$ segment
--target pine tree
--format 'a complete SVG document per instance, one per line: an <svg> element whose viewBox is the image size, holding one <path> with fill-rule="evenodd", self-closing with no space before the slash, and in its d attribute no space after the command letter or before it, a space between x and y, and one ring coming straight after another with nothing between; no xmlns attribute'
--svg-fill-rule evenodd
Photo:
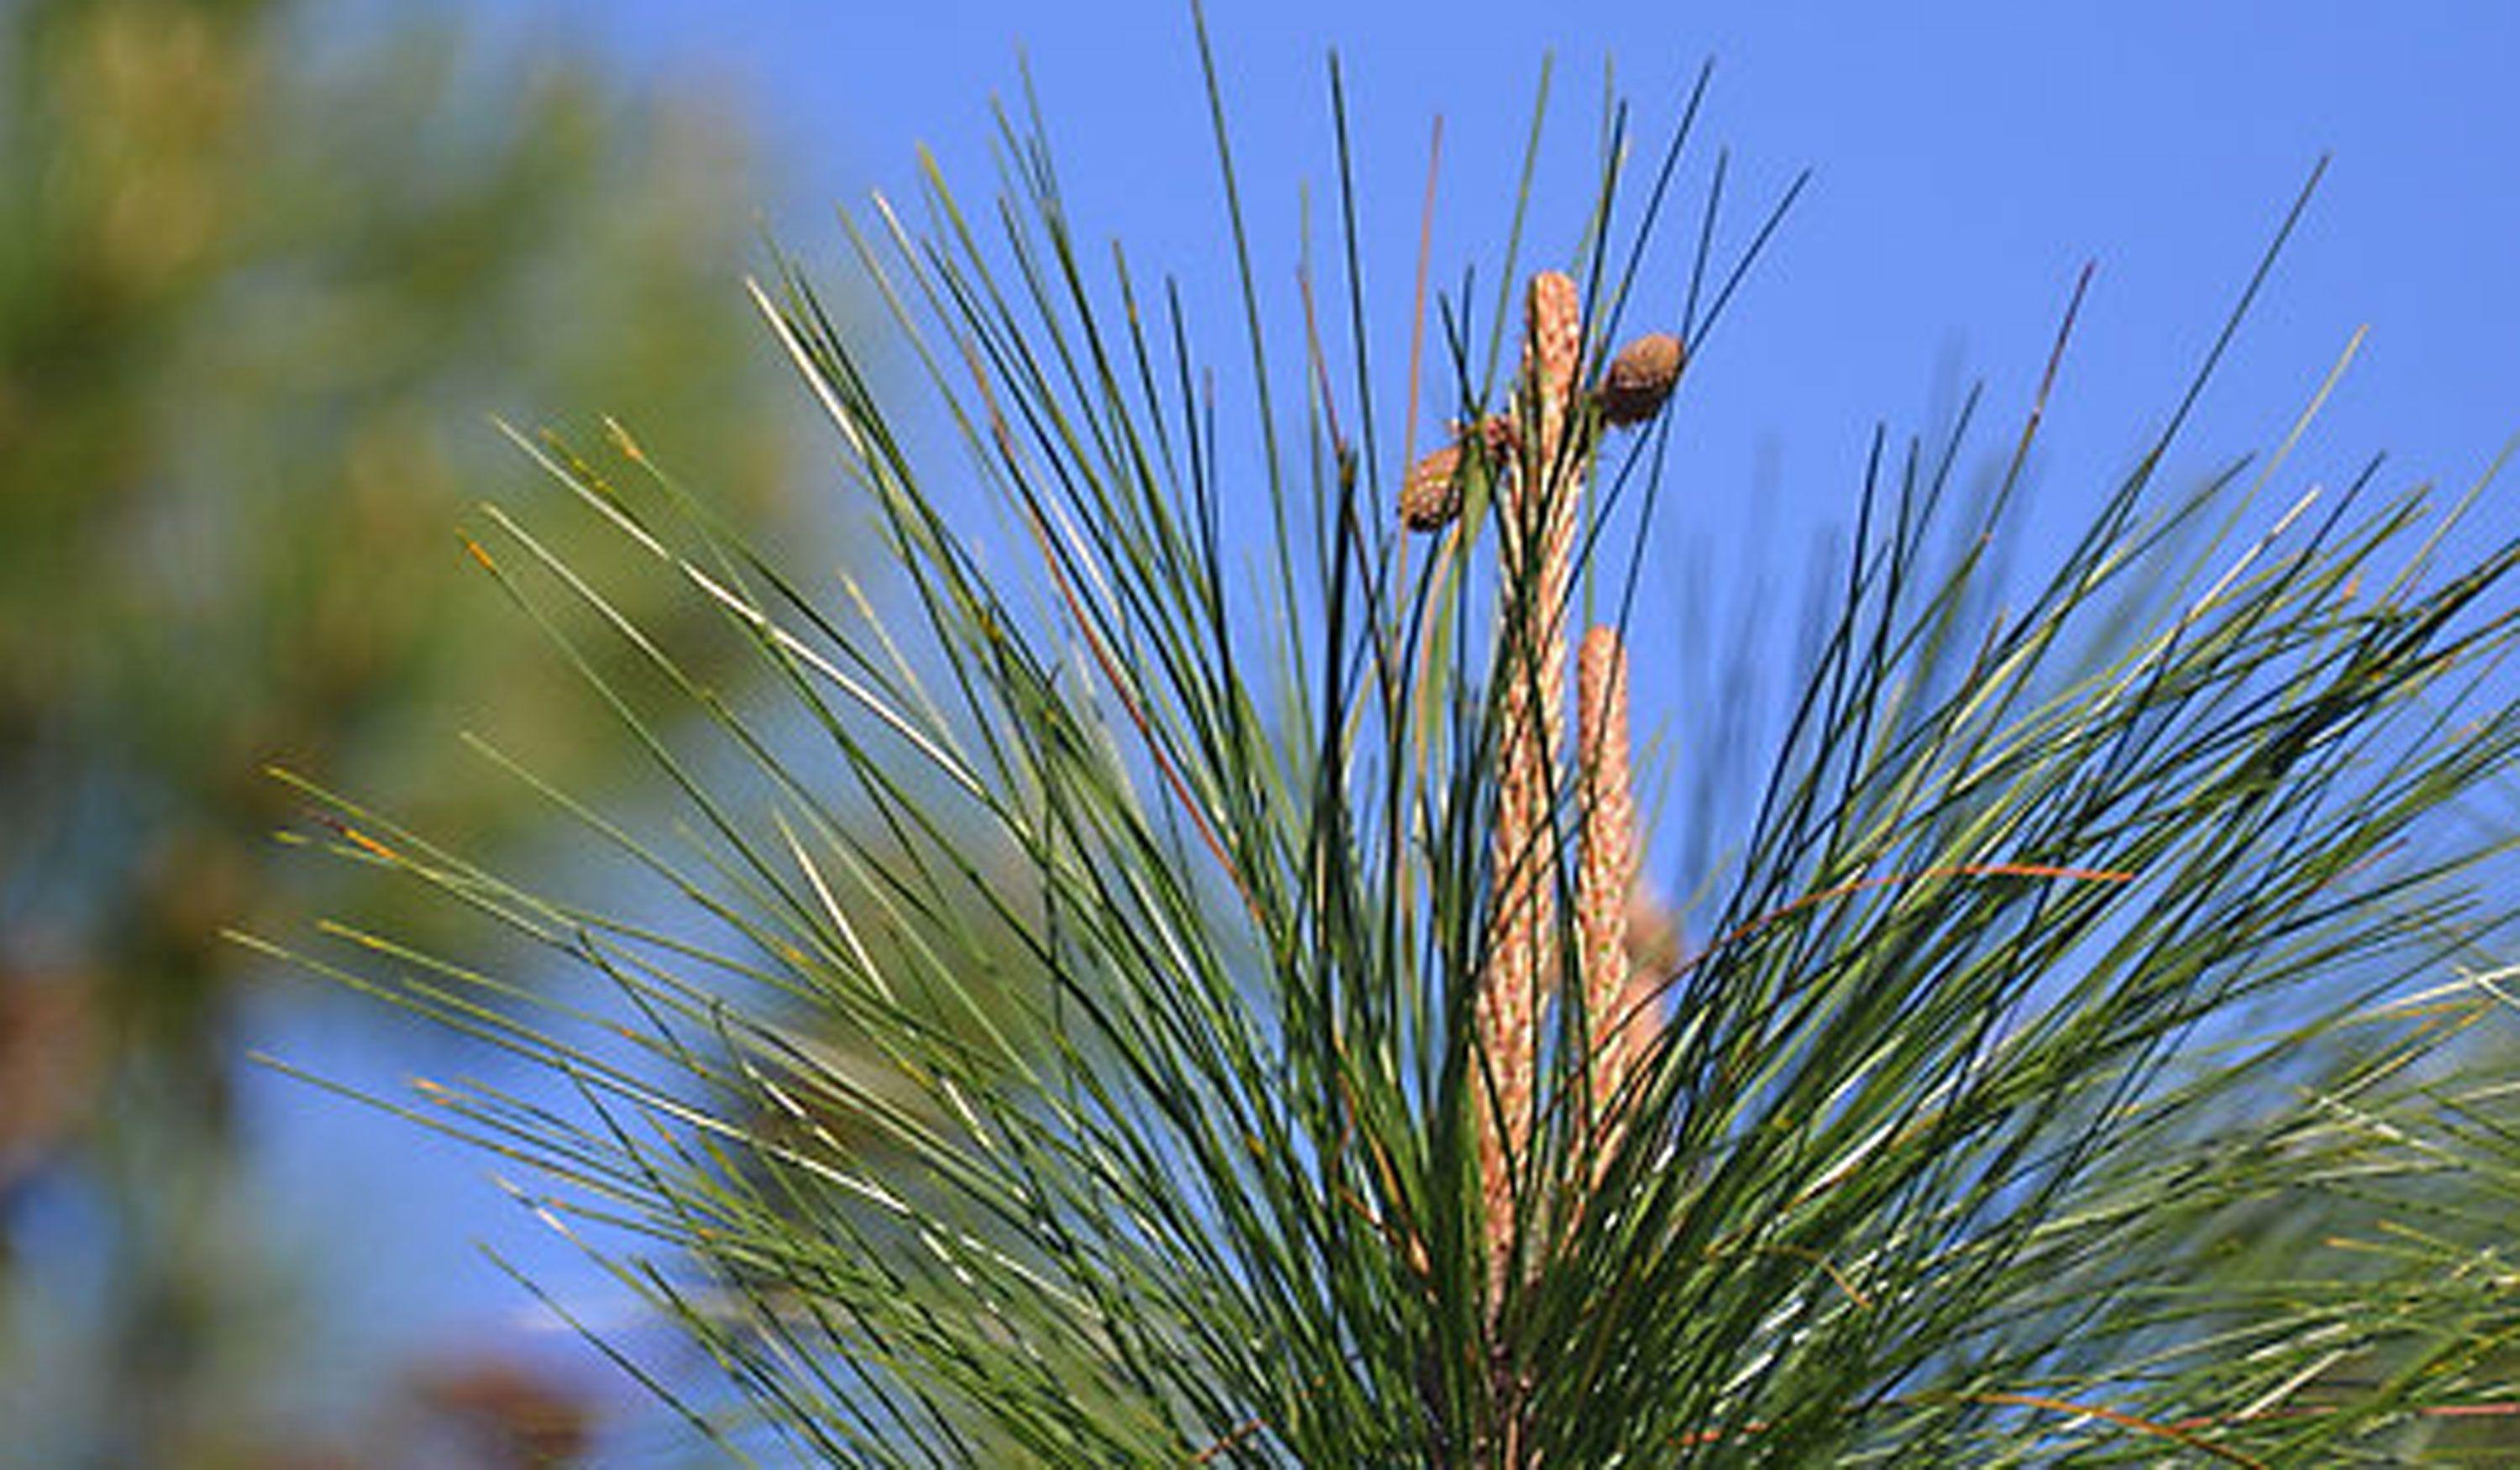
<svg viewBox="0 0 2520 1470"><path fill-rule="evenodd" d="M443 1128L541 1169L527 1195L709 1354L733 1394L653 1378L728 1448L873 1465L1733 1466L2403 1463L2512 1399L2495 1352L2519 1327L2490 1204L2513 1178L2454 1035L2505 1012L2478 891L2510 840L2441 819L2512 767L2520 713L2490 695L2512 631L2510 532L2468 556L2449 534L2488 487L2435 514L2418 492L2280 497L2283 456L2182 492L2164 484L2184 406L2055 563L2014 587L1992 571L2049 387L2028 401L1983 506L1953 487L1973 439L1879 446L1784 726L1700 896L1659 881L1634 780L1632 650L1675 644L1632 610L1690 379L1716 366L1736 260L1659 265L1653 228L1697 116L1694 99L1643 190L1625 177L1626 112L1612 110L1596 206L1535 269L1512 246L1477 274L1516 284L1489 314L1468 291L1439 302L1454 426L1420 455L1376 436L1419 399L1371 370L1360 284L1305 285L1282 321L1249 262L1227 133L1217 134L1244 335L1211 358L1178 290L1085 243L1036 130L1011 123L995 236L931 173L923 236L885 206L858 246L964 455L932 461L792 266L758 294L909 594L893 611L797 578L681 500L643 507L573 460L547 462L586 508L655 557L624 590L674 581L748 634L789 697L776 710L726 705L605 586L511 521L480 552L636 730L692 696L718 722L723 753L653 746L692 820L667 838L576 807L594 838L661 877L685 911L662 918L503 873L366 806L332 796L340 851L526 936L610 993L610 1007L513 1009L514 971L370 933L304 961L526 1057L562 1096L432 1083L416 1106ZM867 1039L851 1065L798 1041L796 1008ZM638 690L591 662L615 644L651 660Z"/></svg>

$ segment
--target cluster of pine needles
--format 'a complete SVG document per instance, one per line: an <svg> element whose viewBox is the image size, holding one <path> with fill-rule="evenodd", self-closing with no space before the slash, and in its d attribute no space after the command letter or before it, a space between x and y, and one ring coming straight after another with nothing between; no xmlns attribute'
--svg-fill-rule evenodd
<svg viewBox="0 0 2520 1470"><path fill-rule="evenodd" d="M1613 112L1595 213L1564 268L1521 273L1519 215L1493 313L1445 299L1460 415L1439 446L1385 452L1388 383L1331 369L1309 284L1291 359L1250 264L1227 130L1216 133L1245 321L1225 408L1182 296L1079 242L1038 138L1009 123L1004 198L980 223L931 175L923 235L883 207L854 240L868 285L963 453L924 455L793 266L756 296L829 422L838 475L872 510L898 597L799 581L651 465L625 431L603 457L519 438L558 479L759 650L761 690L715 690L509 514L491 508L472 550L647 744L680 820L669 838L555 790L554 804L666 902L570 901L301 781L339 853L406 872L530 943L443 956L341 924L294 958L530 1064L389 1103L532 1168L518 1191L706 1357L719 1389L594 1330L727 1453L872 1465L1477 1467L2394 1463L2513 1451L2520 1146L2492 1041L2516 1056L2489 890L2516 825L2490 818L2520 739L2506 673L2514 541L2462 553L2485 481L2443 512L2374 482L2283 500L2283 452L2177 492L2159 484L2195 390L2053 565L2015 584L1992 570L2048 387L1970 509L1954 486L1969 438L1879 450L1775 740L1737 775L1754 798L1692 891L1656 874L1630 744L1630 647L1675 646L1636 610L1651 512L1728 286L1700 310L1721 164L1681 311L1614 349L1620 312L1656 292L1639 263L1698 112L1693 96L1620 245L1625 114ZM1371 338L1335 70L1350 338ZM608 638L640 652L652 679L609 680L585 650Z"/></svg>

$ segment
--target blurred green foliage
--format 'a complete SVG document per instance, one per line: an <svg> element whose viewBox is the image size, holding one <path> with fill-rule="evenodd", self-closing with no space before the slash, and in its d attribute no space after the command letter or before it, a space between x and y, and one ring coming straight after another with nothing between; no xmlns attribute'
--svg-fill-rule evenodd
<svg viewBox="0 0 2520 1470"><path fill-rule="evenodd" d="M306 1453L287 1394L297 1353L275 1237L239 1209L238 1016L263 972L222 933L320 910L374 918L385 898L343 865L296 863L270 835L294 817L270 763L393 795L434 829L478 841L520 835L535 815L518 785L450 773L472 759L450 733L494 717L503 743L563 784L602 783L627 752L608 715L554 667L450 534L465 501L530 473L487 423L595 407L640 426L645 445L755 528L778 515L788 425L760 409L769 362L736 289L752 199L743 142L696 96L633 97L589 59L469 40L449 15L420 23L275 0L33 0L0 7L0 1459L194 1466L267 1464ZM101 1267L80 1286L22 1236L29 1202L49 1191L81 1199ZM631 554L616 537L557 538L573 559L600 569ZM655 578L652 620L702 617Z"/></svg>

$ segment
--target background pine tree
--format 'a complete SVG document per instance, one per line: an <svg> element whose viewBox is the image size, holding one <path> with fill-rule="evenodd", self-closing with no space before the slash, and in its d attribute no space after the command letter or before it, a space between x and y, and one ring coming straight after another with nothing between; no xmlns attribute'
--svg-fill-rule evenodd
<svg viewBox="0 0 2520 1470"><path fill-rule="evenodd" d="M23 0L0 14L0 1462L267 1466L343 1427L341 1406L306 1403L303 1385L341 1334L292 1270L307 1222L257 1217L242 1181L252 1146L234 1103L243 1012L310 1002L221 932L308 913L411 913L360 873L294 862L271 840L297 808L263 770L276 761L411 794L450 829L495 847L530 829L527 800L469 775L454 730L486 720L549 771L602 788L628 748L608 719L554 689L546 653L521 641L451 534L462 507L521 475L487 416L635 415L727 514L760 527L777 517L790 436L737 285L756 194L744 140L703 95L634 95L587 59L539 45L475 40L460 21L269 0ZM446 1368L415 1391L440 1420L516 1418L543 1390ZM322 1232L360 1250L357 1203L302 1201L339 1218ZM83 1226L28 1240L20 1225L63 1210ZM620 565L618 543L575 538L572 555ZM392 1434L351 1451L360 1464L388 1455ZM562 1429L580 1407L553 1401L541 1412Z"/></svg>

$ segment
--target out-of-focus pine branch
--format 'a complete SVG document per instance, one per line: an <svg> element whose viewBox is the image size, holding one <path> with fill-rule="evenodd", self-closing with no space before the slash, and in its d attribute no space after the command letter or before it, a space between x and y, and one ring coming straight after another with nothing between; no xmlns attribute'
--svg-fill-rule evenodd
<svg viewBox="0 0 2520 1470"><path fill-rule="evenodd" d="M776 504L793 427L763 389L769 365L735 293L748 209L743 144L698 95L633 99L589 60L476 44L451 20L360 19L278 0L28 0L0 21L0 1265L10 1326L0 1359L7 1452L52 1463L261 1464L307 1420L299 1382L367 1331L299 1297L277 1225L242 1214L242 1144L232 1096L242 1006L310 1001L221 934L316 911L419 921L390 889L294 862L270 837L299 816L263 771L277 762L403 791L466 840L504 844L539 818L532 798L472 778L454 732L486 719L550 774L598 788L622 776L628 745L548 679L548 654L514 638L449 531L463 504L521 478L489 416L601 405L659 423L660 449L707 484L722 513L761 530L792 518ZM78 1245L23 1247L17 1223L63 1198L101 1200L102 1225ZM706 614L632 594L638 612L676 634L706 628ZM569 551L594 568L627 564L617 542L580 536Z"/></svg>

